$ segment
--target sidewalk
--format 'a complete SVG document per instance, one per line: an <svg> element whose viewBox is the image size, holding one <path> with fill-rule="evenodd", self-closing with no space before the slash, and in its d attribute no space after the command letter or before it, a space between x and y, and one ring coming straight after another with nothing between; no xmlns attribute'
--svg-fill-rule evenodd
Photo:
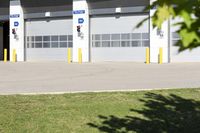
<svg viewBox="0 0 200 133"><path fill-rule="evenodd" d="M86 63L88 64L68 64L65 62L40 62L10 63L6 63L0 62L0 94L9 94L32 93L44 93L83 92L106 91L111 91L115 90L118 91L125 90L148 89L177 88L191 88L200 87L200 63L187 63L165 64L162 65L154 64L147 65L142 63L116 62Z"/></svg>

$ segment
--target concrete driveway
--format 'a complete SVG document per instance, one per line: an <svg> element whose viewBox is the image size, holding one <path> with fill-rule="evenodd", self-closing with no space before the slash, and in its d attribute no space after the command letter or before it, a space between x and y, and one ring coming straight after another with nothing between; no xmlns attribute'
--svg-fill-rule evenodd
<svg viewBox="0 0 200 133"><path fill-rule="evenodd" d="M154 64L147 65L142 63L114 62L91 63L83 64L68 64L65 62L31 62L19 63L6 63L0 62L0 94L9 94L32 93L44 93L83 92L106 91L120 90L128 91L126 90L147 89L177 88L189 88L200 87L200 63L187 63L165 64L162 65Z"/></svg>

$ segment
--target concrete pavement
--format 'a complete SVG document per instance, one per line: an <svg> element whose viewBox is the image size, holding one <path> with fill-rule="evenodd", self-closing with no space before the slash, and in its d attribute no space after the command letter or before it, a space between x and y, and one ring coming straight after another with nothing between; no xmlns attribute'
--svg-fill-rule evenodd
<svg viewBox="0 0 200 133"><path fill-rule="evenodd" d="M200 63L178 63L158 65L159 64L153 64L147 65L142 63L122 62L105 62L97 63L75 64L68 64L65 62L30 62L6 63L0 62L0 94L10 94L33 93L57 93L82 92L105 91L122 90L129 91L127 90L146 89L151 89L174 88L191 88L200 87Z"/></svg>

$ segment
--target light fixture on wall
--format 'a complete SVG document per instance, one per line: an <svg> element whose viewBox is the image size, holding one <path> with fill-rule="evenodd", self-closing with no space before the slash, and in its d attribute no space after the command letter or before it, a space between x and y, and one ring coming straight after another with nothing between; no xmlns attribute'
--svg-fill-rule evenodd
<svg viewBox="0 0 200 133"><path fill-rule="evenodd" d="M45 12L45 17L50 17L51 16L51 12Z"/></svg>
<svg viewBox="0 0 200 133"><path fill-rule="evenodd" d="M45 17L47 18L46 21L46 22L50 22L51 12L45 12Z"/></svg>
<svg viewBox="0 0 200 133"><path fill-rule="evenodd" d="M116 15L115 18L118 19L121 17L121 11L122 13L121 7L117 7L115 10Z"/></svg>
<svg viewBox="0 0 200 133"><path fill-rule="evenodd" d="M117 7L115 10L115 13L121 13L121 7Z"/></svg>

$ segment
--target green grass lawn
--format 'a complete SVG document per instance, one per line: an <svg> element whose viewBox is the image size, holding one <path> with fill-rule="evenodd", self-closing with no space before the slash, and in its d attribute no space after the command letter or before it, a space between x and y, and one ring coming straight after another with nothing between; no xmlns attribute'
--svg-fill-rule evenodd
<svg viewBox="0 0 200 133"><path fill-rule="evenodd" d="M61 95L40 95L26 96L22 95L10 96L0 96L0 132L5 133L31 133L29 132L38 133L42 132L54 133L58 132L73 133L97 133L95 132L118 133L134 132L139 133L188 133L200 133L200 89L179 89L177 90L149 91L133 92L124 92L102 93L65 94Z"/></svg>

